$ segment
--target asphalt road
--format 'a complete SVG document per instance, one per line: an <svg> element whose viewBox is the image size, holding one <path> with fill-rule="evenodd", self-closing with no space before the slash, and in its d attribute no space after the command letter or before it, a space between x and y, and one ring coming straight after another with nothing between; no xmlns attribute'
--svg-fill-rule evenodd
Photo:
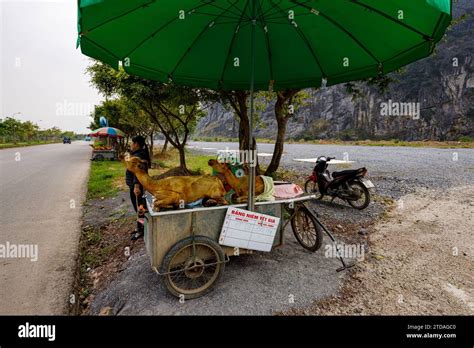
<svg viewBox="0 0 474 348"><path fill-rule="evenodd" d="M76 263L81 222L81 206L85 198L86 186L90 164L90 147L83 141L67 144L55 144L0 150L0 159L0 310L0 315L25 314L42 315L63 314L67 313L67 306ZM15 258L14 249L20 245L30 246Z"/></svg>

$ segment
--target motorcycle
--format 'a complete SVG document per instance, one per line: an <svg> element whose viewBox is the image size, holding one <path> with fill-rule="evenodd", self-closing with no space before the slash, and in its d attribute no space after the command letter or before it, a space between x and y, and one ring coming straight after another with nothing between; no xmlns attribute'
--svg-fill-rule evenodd
<svg viewBox="0 0 474 348"><path fill-rule="evenodd" d="M363 210L370 204L370 189L375 187L372 182L364 177L367 173L367 169L364 167L353 170L345 170L331 173L327 170L328 164L334 157L319 156L312 174L305 183L305 192L316 195L316 199L320 200L326 195L333 197L333 200L337 197L348 202L354 209Z"/></svg>

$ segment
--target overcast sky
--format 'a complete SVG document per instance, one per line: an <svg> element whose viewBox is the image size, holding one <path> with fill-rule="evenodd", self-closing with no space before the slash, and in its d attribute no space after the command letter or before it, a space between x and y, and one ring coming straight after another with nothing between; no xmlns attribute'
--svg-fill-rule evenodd
<svg viewBox="0 0 474 348"><path fill-rule="evenodd" d="M77 17L77 0L0 0L0 118L12 116L23 121L30 120L36 123L43 129L55 126L63 130L70 130L80 133L86 133L91 120L88 112L102 99L90 85L85 70L89 63L89 59L76 49L77 27L76 21Z"/></svg>

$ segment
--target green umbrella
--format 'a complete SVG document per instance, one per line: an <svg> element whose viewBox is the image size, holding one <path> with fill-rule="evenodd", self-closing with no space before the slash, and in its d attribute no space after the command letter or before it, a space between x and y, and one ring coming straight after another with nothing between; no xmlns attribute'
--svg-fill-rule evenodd
<svg viewBox="0 0 474 348"><path fill-rule="evenodd" d="M84 54L102 61L114 67L122 66L127 73L164 82L171 81L177 84L215 89L251 91L250 124L253 118L253 90L259 90L316 87L341 83L388 73L432 53L436 43L441 39L451 20L451 0L216 0L78 0L79 11L78 30L81 49ZM249 208L253 208L252 195L249 195ZM251 184L254 179L253 169L250 176Z"/></svg>

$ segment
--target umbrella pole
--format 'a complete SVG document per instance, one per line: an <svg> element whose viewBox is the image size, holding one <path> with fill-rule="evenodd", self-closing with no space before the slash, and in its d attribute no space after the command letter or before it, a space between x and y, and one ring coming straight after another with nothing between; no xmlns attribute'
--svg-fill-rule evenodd
<svg viewBox="0 0 474 348"><path fill-rule="evenodd" d="M252 1L253 9L252 8L253 18L252 22L251 53L251 70L250 93L250 107L249 128L248 151L248 155L250 166L248 192L248 210L253 211L255 207L255 169L256 163L252 160L257 157L253 155L253 130L254 108L254 95L255 61L255 46L256 42L255 37L256 24L255 13L255 1Z"/></svg>

